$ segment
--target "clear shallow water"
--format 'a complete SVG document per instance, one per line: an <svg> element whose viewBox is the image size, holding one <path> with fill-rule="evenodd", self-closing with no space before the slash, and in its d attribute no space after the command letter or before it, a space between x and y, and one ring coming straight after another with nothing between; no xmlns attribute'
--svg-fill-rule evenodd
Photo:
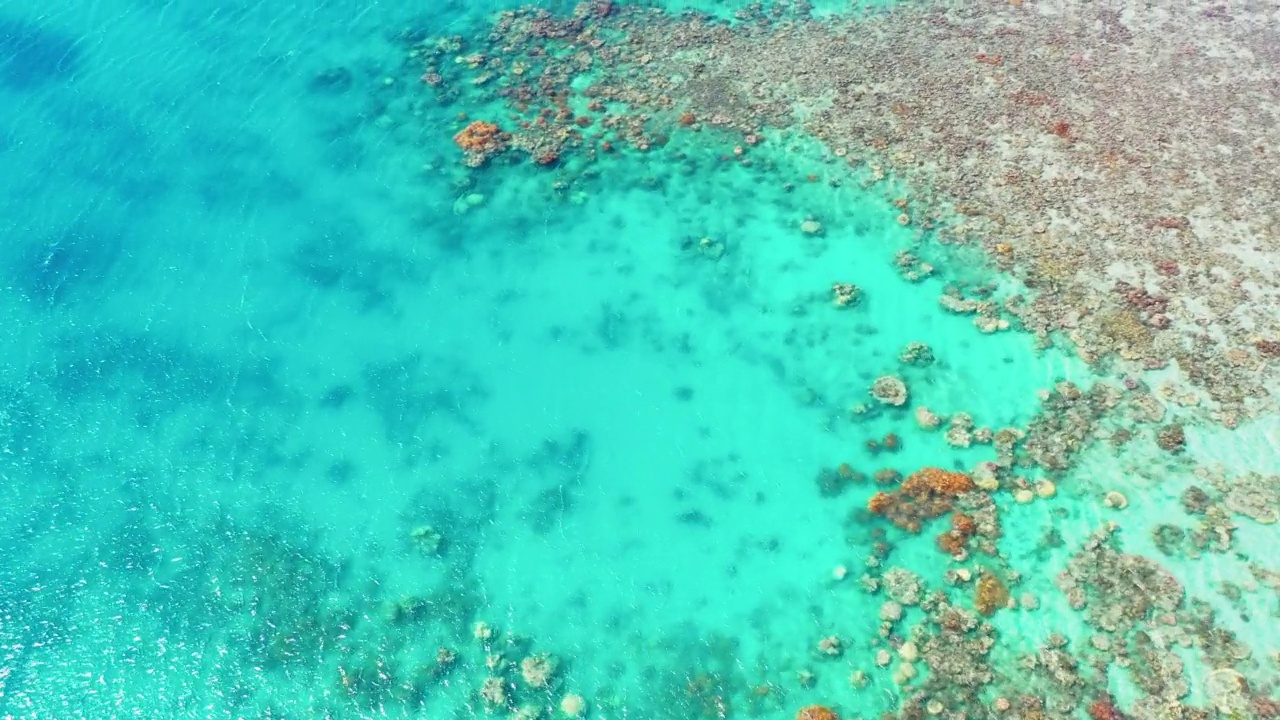
<svg viewBox="0 0 1280 720"><path fill-rule="evenodd" d="M854 695L848 672L872 666L867 652L824 663L813 655L818 638L874 634L877 601L829 578L841 563L856 577L871 542L870 528L847 519L872 491L868 484L826 500L814 480L821 468L973 467L989 450L958 451L916 428L909 409L850 419L877 375L902 373L916 402L993 427L1025 423L1037 407L1035 392L1081 370L1014 333L986 337L936 304L944 282L957 274L939 254L940 276L915 286L897 276L893 253L912 242L885 187L864 191L816 147L771 148L754 170L724 163L712 143L604 164L597 178L557 190L555 173L527 168L464 172L451 141L460 107L411 107L398 78L402 50L392 36L408 26L465 30L470 19L333 3L319 9L104 3L29 11L3 7L5 118L0 123L4 160L3 449L0 491L0 712L19 717L353 717L477 712L485 655L470 635L477 620L529 639L511 659L546 651L562 661L555 693L521 692L521 701L555 704L563 691L581 692L600 717L687 716L715 709L716 697L781 718L819 698L870 715L892 699L887 676ZM929 369L903 369L896 357L909 341L929 342L940 362ZM867 298L857 309L833 309L829 286L857 282ZM928 542L898 560L936 578L939 558ZM904 439L901 453L872 456L863 445L892 431ZM428 526L444 537L440 555L424 552L411 533ZM337 66L350 70L350 87L315 84L314 77ZM440 646L460 655L451 673L433 671ZM825 224L823 237L805 236L798 224L811 213ZM753 703L747 689L767 683L786 689ZM795 683L802 668L818 673L814 690ZM703 236L724 247L719 257L697 248Z"/></svg>

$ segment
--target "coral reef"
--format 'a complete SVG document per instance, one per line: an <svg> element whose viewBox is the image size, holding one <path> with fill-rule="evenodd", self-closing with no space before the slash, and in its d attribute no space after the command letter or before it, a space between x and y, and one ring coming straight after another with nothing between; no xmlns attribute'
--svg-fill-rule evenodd
<svg viewBox="0 0 1280 720"><path fill-rule="evenodd" d="M501 707L507 707L509 700L506 684L501 678L492 676L484 679L479 692L480 696L487 706L496 708Z"/></svg>
<svg viewBox="0 0 1280 720"><path fill-rule="evenodd" d="M970 539L977 531L977 522L971 517L958 511L952 513L952 522L951 529L944 532L937 536L936 543L940 550L949 555L958 556L966 551Z"/></svg>
<svg viewBox="0 0 1280 720"><path fill-rule="evenodd" d="M844 652L844 645L838 636L833 635L822 638L817 645L817 650L819 654L825 657L840 657Z"/></svg>
<svg viewBox="0 0 1280 720"><path fill-rule="evenodd" d="M873 480L880 485L890 485L898 483L902 477L900 473L896 470L891 468L882 468L876 470L873 474ZM877 441L869 441L874 444ZM875 447L878 448L878 442Z"/></svg>
<svg viewBox="0 0 1280 720"><path fill-rule="evenodd" d="M1186 489L1180 497L1180 501L1183 507L1188 514L1204 514L1213 502L1210 496L1201 488L1197 486L1191 486Z"/></svg>
<svg viewBox="0 0 1280 720"><path fill-rule="evenodd" d="M1264 476L1252 472L1230 481L1228 490L1222 501L1230 511L1250 518L1259 523L1272 524L1280 520L1280 476Z"/></svg>
<svg viewBox="0 0 1280 720"><path fill-rule="evenodd" d="M856 285L849 283L836 283L832 285L833 303L836 307L843 308L855 306L860 302L862 295L861 289Z"/></svg>
<svg viewBox="0 0 1280 720"><path fill-rule="evenodd" d="M443 535L430 526L419 526L410 531L409 538L414 545L422 554L432 557L440 555L444 548L444 540Z"/></svg>
<svg viewBox="0 0 1280 720"><path fill-rule="evenodd" d="M974 598L975 609L981 614L987 616L993 615L997 611L1008 606L1010 597L1008 589L1004 582L992 571L983 571L976 582Z"/></svg>
<svg viewBox="0 0 1280 720"><path fill-rule="evenodd" d="M973 426L972 417L967 413L957 413L951 417L945 436L946 442L953 447L960 448L966 448L970 446L973 440L972 430Z"/></svg>
<svg viewBox="0 0 1280 720"><path fill-rule="evenodd" d="M833 710L826 706L820 705L810 705L799 710L796 715L796 720L840 720L838 714Z"/></svg>
<svg viewBox="0 0 1280 720"><path fill-rule="evenodd" d="M1185 448L1186 440L1185 434L1182 424L1175 423L1160 428L1157 432L1157 444L1161 449L1174 454L1182 452Z"/></svg>
<svg viewBox="0 0 1280 720"><path fill-rule="evenodd" d="M879 618L883 621L889 623L895 623L901 619L903 614L903 606L899 603L891 600L883 603L879 611Z"/></svg>
<svg viewBox="0 0 1280 720"><path fill-rule="evenodd" d="M904 697L903 717L920 717L926 714L925 699L930 698L952 707L967 707L978 690L994 681L994 674L990 665L989 654L995 643L995 630L991 625L981 622L972 611L952 605L943 593L933 593L921 605L927 616L926 623L919 627L913 639L921 660L930 670L919 695Z"/></svg>
<svg viewBox="0 0 1280 720"><path fill-rule="evenodd" d="M1027 458L1046 470L1057 471L1066 469L1071 461L1088 443L1094 435L1101 415L1118 405L1122 396L1117 388L1105 382L1096 383L1084 392L1075 383L1059 382L1043 401L1042 410L1030 426L1022 448Z"/></svg>
<svg viewBox="0 0 1280 720"><path fill-rule="evenodd" d="M874 398L883 404L897 407L906 404L908 397L908 389L904 381L894 376L882 376L873 383L870 393Z"/></svg>
<svg viewBox="0 0 1280 720"><path fill-rule="evenodd" d="M902 529L918 532L925 521L951 513L951 525L936 541L949 554L994 553L999 526L989 492L1005 486L1019 502L1052 498L1078 454L1097 438L1156 443L1168 453L1183 453L1192 419L1210 415L1224 424L1277 405L1280 316L1272 312L1274 280L1264 273L1280 252L1269 207L1276 187L1267 149L1280 145L1268 100L1238 108L1231 98L1273 96L1270 73L1240 73L1232 57L1274 58L1274 43L1249 28L1263 25L1257 10L1199 2L1162 11L1160 23L1141 23L1141 16L1098 6L1016 22L1034 3L1012 2L911 8L854 20L810 18L805 2L743 9L733 30L700 13L675 15L593 1L563 20L537 10L502 13L482 52L425 55L427 89L471 82L508 102L518 128L506 142L538 161L662 147L666 133L728 131L741 139L723 162L748 164L765 128L803 126L836 148L835 157L865 170L867 188L892 175L912 186L912 203L899 202L901 234L917 241L895 259L903 278L919 282L935 270L916 256L933 242L970 244L1032 287L1028 296L1001 297L994 288L952 280L938 302L949 312L966 313L984 333L1005 329L1013 317L1047 344L1063 338L1085 359L1125 373L1122 387L1103 382L1085 391L1069 382L1056 385L1029 430L979 428L963 413L950 419L945 440L956 449L991 442L998 457L973 471L920 479L914 474L892 491L876 493L866 507ZM1099 664L1121 657L1146 697L1133 706L1135 717L1196 717L1177 703L1180 668L1164 649L1181 638L1168 623L1187 620L1179 585L1153 561L1118 552L1110 527L1089 540L1058 581L1069 602L1094 626ZM925 631L893 648L917 647L930 672L903 694L902 717L916 718L974 705L972 689L992 681L985 657L994 632L975 615L931 595ZM1059 704L1094 697L1086 712L1096 719L1125 717L1097 687L1084 688L1073 657L1054 641L1027 659L1038 687L1000 695L990 707L1018 718L1069 716ZM1231 544L1230 511L1266 523L1280 518L1276 484L1246 478L1182 500L1201 525L1184 538L1172 524L1157 529L1167 550L1182 543L1221 552ZM976 578L974 606L983 614L1005 607L1014 577L987 570ZM1207 400L1147 391L1139 373L1171 364ZM910 401L902 379L880 378L871 393L882 404L900 408ZM859 475L844 466L818 475L820 492L836 496ZM837 283L832 292L839 307L856 303L857 287ZM1157 426L1136 434L1108 422L1116 417ZM1255 133L1239 133L1221 121L1224 106ZM1216 630L1196 630L1203 647L1224 647ZM924 407L914 417L926 429L944 422ZM1102 497L1108 508L1123 509L1128 499L1115 490ZM809 217L799 227L807 236L824 234L823 224ZM926 364L919 349L898 358L906 365ZM1223 707L1246 712L1234 687ZM894 679L914 680L911 658ZM896 472L879 471L877 482L896 483ZM1182 93L1179 85L1193 78L1198 92ZM883 575L892 595L900 577ZM872 573L884 556L867 558ZM788 12L803 22L777 22Z"/></svg>
<svg viewBox="0 0 1280 720"><path fill-rule="evenodd" d="M894 497L891 493L883 492L877 492L868 500L867 509L872 513L878 515L885 515L895 506L896 502Z"/></svg>
<svg viewBox="0 0 1280 720"><path fill-rule="evenodd" d="M578 12L560 19L536 8L499 14L483 52L424 42L414 46L425 89L443 98L469 85L484 99L503 100L521 120L514 142L595 156L599 152L660 148L669 133L718 128L743 138L725 160L746 164L767 126L808 130L827 143L837 158L866 167L868 188L892 175L914 189L910 205L896 203L908 228L936 229L946 243L973 243L1037 292L1003 305L1042 339L1061 330L1086 361L1111 356L1129 367L1160 367L1176 354L1179 366L1219 404L1215 414L1224 424L1277 403L1264 389L1278 369L1252 360L1280 355L1280 321L1267 308L1269 267L1277 253L1269 214L1240 212L1241 207L1266 207L1275 185L1264 148L1280 144L1266 102L1251 106L1239 122L1259 132L1235 135L1223 129L1219 109L1241 96L1270 97L1271 73L1238 77L1232 57L1253 57L1257 47L1269 47L1263 8L1227 8L1202 0L1170 10L1159 25L1100 5L1011 27L1011 12L1025 12L1023 0L976 6L914 6L854 17L810 17L807 2L770 11L764 6L739 10L733 30L701 13L672 14L606 2L607 12ZM916 281L929 274L912 249L898 256L904 276ZM1002 327L992 300L976 320L984 331ZM1060 62L1043 63L1043 47L1060 47ZM919 27L938 28L931 36L911 33ZM706 63L703 50L713 51L720 62ZM1120 43L1132 57L1111 52ZM588 113L569 110L580 101Z"/></svg>
<svg viewBox="0 0 1280 720"><path fill-rule="evenodd" d="M865 474L856 471L847 463L843 463L834 469L824 468L819 471L816 480L821 496L829 498L837 497L844 493L851 484L866 482L867 478Z"/></svg>
<svg viewBox="0 0 1280 720"><path fill-rule="evenodd" d="M467 154L468 164L474 167L481 165L491 157L500 153L506 149L509 137L496 124L478 120L472 122L453 136L454 143Z"/></svg>
<svg viewBox="0 0 1280 720"><path fill-rule="evenodd" d="M935 268L930 264L923 261L910 251L902 250L896 254L895 263L902 277L910 282L919 282L933 275Z"/></svg>
<svg viewBox="0 0 1280 720"><path fill-rule="evenodd" d="M914 413L917 424L921 429L932 430L940 426L942 418L924 406L917 406Z"/></svg>
<svg viewBox="0 0 1280 720"><path fill-rule="evenodd" d="M915 366L925 366L930 365L935 362L935 357L930 346L922 342L914 341L909 343L900 354L899 358L902 363Z"/></svg>
<svg viewBox="0 0 1280 720"><path fill-rule="evenodd" d="M868 509L871 513L888 518L896 527L913 532L919 532L924 521L938 517L949 512L958 496L974 490L975 486L971 478L963 473L935 468L924 468L907 477L895 491L875 493L868 503Z"/></svg>
<svg viewBox="0 0 1280 720"><path fill-rule="evenodd" d="M892 600L906 606L918 605L922 600L925 587L919 576L903 568L893 568L885 572L882 579L886 591Z"/></svg>
<svg viewBox="0 0 1280 720"><path fill-rule="evenodd" d="M1177 611L1183 604L1183 588L1177 580L1154 561L1145 557L1117 552L1114 526L1108 524L1089 537L1081 551L1070 559L1066 570L1058 575L1055 581L1072 608L1085 610L1085 618L1091 624L1107 632L1123 634L1131 631L1137 624L1154 616Z"/></svg>
<svg viewBox="0 0 1280 720"><path fill-rule="evenodd" d="M554 661L545 653L524 658L520 664L520 674L525 683L531 688L544 688L548 686L555 672L556 667Z"/></svg>
<svg viewBox="0 0 1280 720"><path fill-rule="evenodd" d="M559 704L559 708L562 714L568 717L573 718L579 717L586 713L587 706L586 701L581 695L574 693L567 693L562 698Z"/></svg>
<svg viewBox="0 0 1280 720"><path fill-rule="evenodd" d="M1122 492L1112 490L1107 492L1104 496L1103 503L1107 508L1122 510L1128 507L1128 499Z"/></svg>
<svg viewBox="0 0 1280 720"><path fill-rule="evenodd" d="M966 474L961 472L944 470L939 468L928 467L915 472L906 479L901 488L901 492L918 499L933 496L945 496L954 497L974 489L972 479Z"/></svg>

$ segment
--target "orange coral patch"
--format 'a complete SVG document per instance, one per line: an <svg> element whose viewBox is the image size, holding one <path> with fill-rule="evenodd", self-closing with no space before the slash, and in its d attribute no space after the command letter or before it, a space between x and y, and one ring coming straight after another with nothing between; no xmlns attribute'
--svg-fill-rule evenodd
<svg viewBox="0 0 1280 720"><path fill-rule="evenodd" d="M895 499L891 494L883 492L877 492L869 499L867 507L870 512L880 515L886 514L895 504Z"/></svg>
<svg viewBox="0 0 1280 720"><path fill-rule="evenodd" d="M496 124L482 121L474 121L456 134L453 139L456 145L468 152L486 152L500 149L502 138L502 132Z"/></svg>
<svg viewBox="0 0 1280 720"><path fill-rule="evenodd" d="M951 511L955 498L959 495L976 489L972 479L964 473L934 468L924 468L912 474L892 493L878 493L869 500L868 508L872 513L886 517L896 526L910 532L919 532L922 521L939 517Z"/></svg>
<svg viewBox="0 0 1280 720"><path fill-rule="evenodd" d="M811 705L803 708L797 713L796 720L839 720L839 716L831 709L822 705Z"/></svg>

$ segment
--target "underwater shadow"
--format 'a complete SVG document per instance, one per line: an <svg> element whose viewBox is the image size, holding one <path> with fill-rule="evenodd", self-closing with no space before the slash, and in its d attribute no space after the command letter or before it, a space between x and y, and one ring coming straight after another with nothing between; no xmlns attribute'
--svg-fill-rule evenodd
<svg viewBox="0 0 1280 720"><path fill-rule="evenodd" d="M43 28L29 22L0 17L0 87L17 91L30 91L51 83L68 79L76 73L82 62L82 55L76 45L76 38Z"/></svg>
<svg viewBox="0 0 1280 720"><path fill-rule="evenodd" d="M102 285L121 256L124 245L123 237L115 232L94 227L81 221L34 243L19 254L10 267L15 287L29 301L47 307L61 306L97 287Z"/></svg>

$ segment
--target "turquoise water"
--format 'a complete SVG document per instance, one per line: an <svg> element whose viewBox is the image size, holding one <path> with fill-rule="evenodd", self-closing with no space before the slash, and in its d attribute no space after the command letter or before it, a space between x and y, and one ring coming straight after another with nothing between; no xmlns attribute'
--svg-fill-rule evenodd
<svg viewBox="0 0 1280 720"><path fill-rule="evenodd" d="M875 485L871 481L825 498L815 478L845 461L858 471L972 468L995 455L988 445L959 450L916 426L914 408L971 413L979 427L1025 425L1054 381L1089 377L1078 365L1013 331L987 335L937 303L948 282L992 280L901 224L887 182L868 187L840 160L798 138L773 141L750 168L724 160L732 145L692 134L649 156L613 156L590 178L529 166L465 170L451 139L468 104L438 105L416 97L401 33L466 33L478 20L454 7L428 12L334 1L318 7L120 1L0 7L4 258L0 535L0 717L435 717L482 714L486 655L504 653L506 663L547 652L557 663L551 688L509 687L516 704L556 709L565 693L581 694L595 717L688 717L736 711L784 718L819 700L868 717L896 705L897 689L866 648L881 600L857 588L878 526L859 514ZM894 558L936 581L946 565L927 536ZM909 406L880 409L867 390L887 373L907 380ZM912 284L894 266L905 247L939 267L935 276ZM935 365L905 367L898 355L915 340L932 346ZM852 309L833 306L831 285L857 283L865 299ZM816 654L817 641L837 633L850 647L837 661ZM900 452L871 453L866 442L900 435ZM867 689L850 687L853 670L871 675ZM477 622L494 628L487 644L474 638ZM808 217L823 223L820 236L800 230Z"/></svg>

